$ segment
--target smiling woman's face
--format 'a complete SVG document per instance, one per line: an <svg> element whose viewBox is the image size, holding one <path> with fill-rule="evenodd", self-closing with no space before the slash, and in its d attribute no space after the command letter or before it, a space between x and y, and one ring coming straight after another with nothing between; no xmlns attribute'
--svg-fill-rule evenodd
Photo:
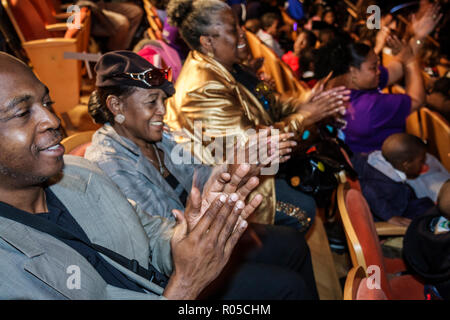
<svg viewBox="0 0 450 320"><path fill-rule="evenodd" d="M234 64L239 62L239 49L246 45L243 32L238 23L231 9L226 9L216 14L212 19L218 22L210 28L208 36L211 42L211 46L213 50L214 58L228 69L231 69Z"/></svg>
<svg viewBox="0 0 450 320"><path fill-rule="evenodd" d="M360 67L361 68L351 67L351 73L354 80L355 89L362 90L367 90L376 89L379 83L380 74L379 65L379 60L377 56L372 49L365 60Z"/></svg>
<svg viewBox="0 0 450 320"><path fill-rule="evenodd" d="M122 99L123 106L122 111L125 118L125 122L119 125L127 132L126 136L134 141L140 141L146 143L156 142L162 140L163 128L163 119L166 112L164 101L167 97L166 93L160 89L146 89L138 87L130 95Z"/></svg>

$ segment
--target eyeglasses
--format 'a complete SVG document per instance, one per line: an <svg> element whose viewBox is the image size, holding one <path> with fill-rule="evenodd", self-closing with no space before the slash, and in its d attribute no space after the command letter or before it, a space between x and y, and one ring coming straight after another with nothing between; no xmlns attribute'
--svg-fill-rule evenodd
<svg viewBox="0 0 450 320"><path fill-rule="evenodd" d="M147 70L140 73L124 73L120 75L126 76L134 80L140 81L144 83L150 87L154 86L158 86L164 83L164 81L172 81L172 70L170 67L166 69L160 69L156 68Z"/></svg>

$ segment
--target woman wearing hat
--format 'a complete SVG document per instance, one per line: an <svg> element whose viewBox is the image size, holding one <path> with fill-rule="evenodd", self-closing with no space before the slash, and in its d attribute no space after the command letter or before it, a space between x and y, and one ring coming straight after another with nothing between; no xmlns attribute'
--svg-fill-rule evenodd
<svg viewBox="0 0 450 320"><path fill-rule="evenodd" d="M195 185L201 188L211 174L220 174L226 171L227 165L218 166L214 168L208 166L179 163L175 159L172 152L176 146L169 133L164 130L165 107L163 101L174 93L173 85L167 80L168 72L156 68L147 61L133 52L125 51L115 51L103 55L95 67L97 74L96 90L91 96L89 107L90 114L96 122L104 125L94 134L91 145L86 151L85 157L94 162L113 180L124 194L149 214L162 216L169 219L174 219L173 210L184 211L187 203L187 193L191 188L196 170ZM289 291L292 298L315 299L317 295L309 250L302 235L288 228L264 225L250 224L252 232L256 232L258 238L263 244L262 248L255 248L252 238L247 231L248 237L239 244L242 252L246 249L252 249L242 257L247 263L237 271L233 271L230 283L242 286L253 283L251 279L260 279L272 275L271 290L267 291L255 288L253 284L246 288L241 288L228 297L251 298L255 297L279 299ZM256 177L251 177L238 193L243 199L255 188L259 181ZM259 205L262 199L260 195L256 195L248 204L249 208ZM248 176L254 175L259 170L254 164ZM283 134L280 139L288 139L289 134ZM289 140L279 145L288 146ZM279 154L286 152L285 147ZM243 215L246 218L245 207Z"/></svg>

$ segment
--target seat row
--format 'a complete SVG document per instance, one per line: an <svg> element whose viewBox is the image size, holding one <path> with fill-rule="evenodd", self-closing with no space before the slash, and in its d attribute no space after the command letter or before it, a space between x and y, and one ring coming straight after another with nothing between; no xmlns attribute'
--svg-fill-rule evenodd
<svg viewBox="0 0 450 320"><path fill-rule="evenodd" d="M78 60L65 58L65 53L82 53L88 50L91 20L91 13L87 8L83 8L78 12L76 8L72 13L66 13L61 6L60 0L2 0L2 4L30 61L33 70L42 82L47 85L55 102L54 107L55 111L63 120L68 121L67 113L79 103L80 97L82 74L82 62Z"/></svg>

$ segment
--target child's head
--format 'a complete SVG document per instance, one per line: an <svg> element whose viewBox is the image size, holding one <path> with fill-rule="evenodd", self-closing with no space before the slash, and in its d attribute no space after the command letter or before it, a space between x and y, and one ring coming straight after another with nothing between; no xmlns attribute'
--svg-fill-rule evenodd
<svg viewBox="0 0 450 320"><path fill-rule="evenodd" d="M439 210L442 214L445 217L450 220L450 180L447 180L441 188L438 197L437 201Z"/></svg>
<svg viewBox="0 0 450 320"><path fill-rule="evenodd" d="M426 145L421 139L413 135L402 133L398 133L390 136L385 140L382 146L382 153L385 159L396 169L405 173L408 179L413 179L418 177L422 170L426 159Z"/></svg>
<svg viewBox="0 0 450 320"><path fill-rule="evenodd" d="M444 77L442 77L440 78L434 82L433 86L432 93L438 93L442 95L446 100L450 100L450 78Z"/></svg>
<svg viewBox="0 0 450 320"><path fill-rule="evenodd" d="M302 50L308 49L310 48L314 48L316 43L317 39L315 35L312 31L307 30L303 30L297 37L296 41L294 42L293 49L294 53L298 56Z"/></svg>
<svg viewBox="0 0 450 320"><path fill-rule="evenodd" d="M275 13L271 12L264 14L261 19L261 25L262 29L268 33L273 36L277 36L278 32L278 27L280 20L279 16Z"/></svg>
<svg viewBox="0 0 450 320"><path fill-rule="evenodd" d="M245 28L249 31L256 34L261 27L261 23L259 19L250 19L245 22Z"/></svg>
<svg viewBox="0 0 450 320"><path fill-rule="evenodd" d="M322 17L322 21L323 21L329 24L330 25L334 25L335 21L335 16L334 12L331 8L327 7L324 12Z"/></svg>

